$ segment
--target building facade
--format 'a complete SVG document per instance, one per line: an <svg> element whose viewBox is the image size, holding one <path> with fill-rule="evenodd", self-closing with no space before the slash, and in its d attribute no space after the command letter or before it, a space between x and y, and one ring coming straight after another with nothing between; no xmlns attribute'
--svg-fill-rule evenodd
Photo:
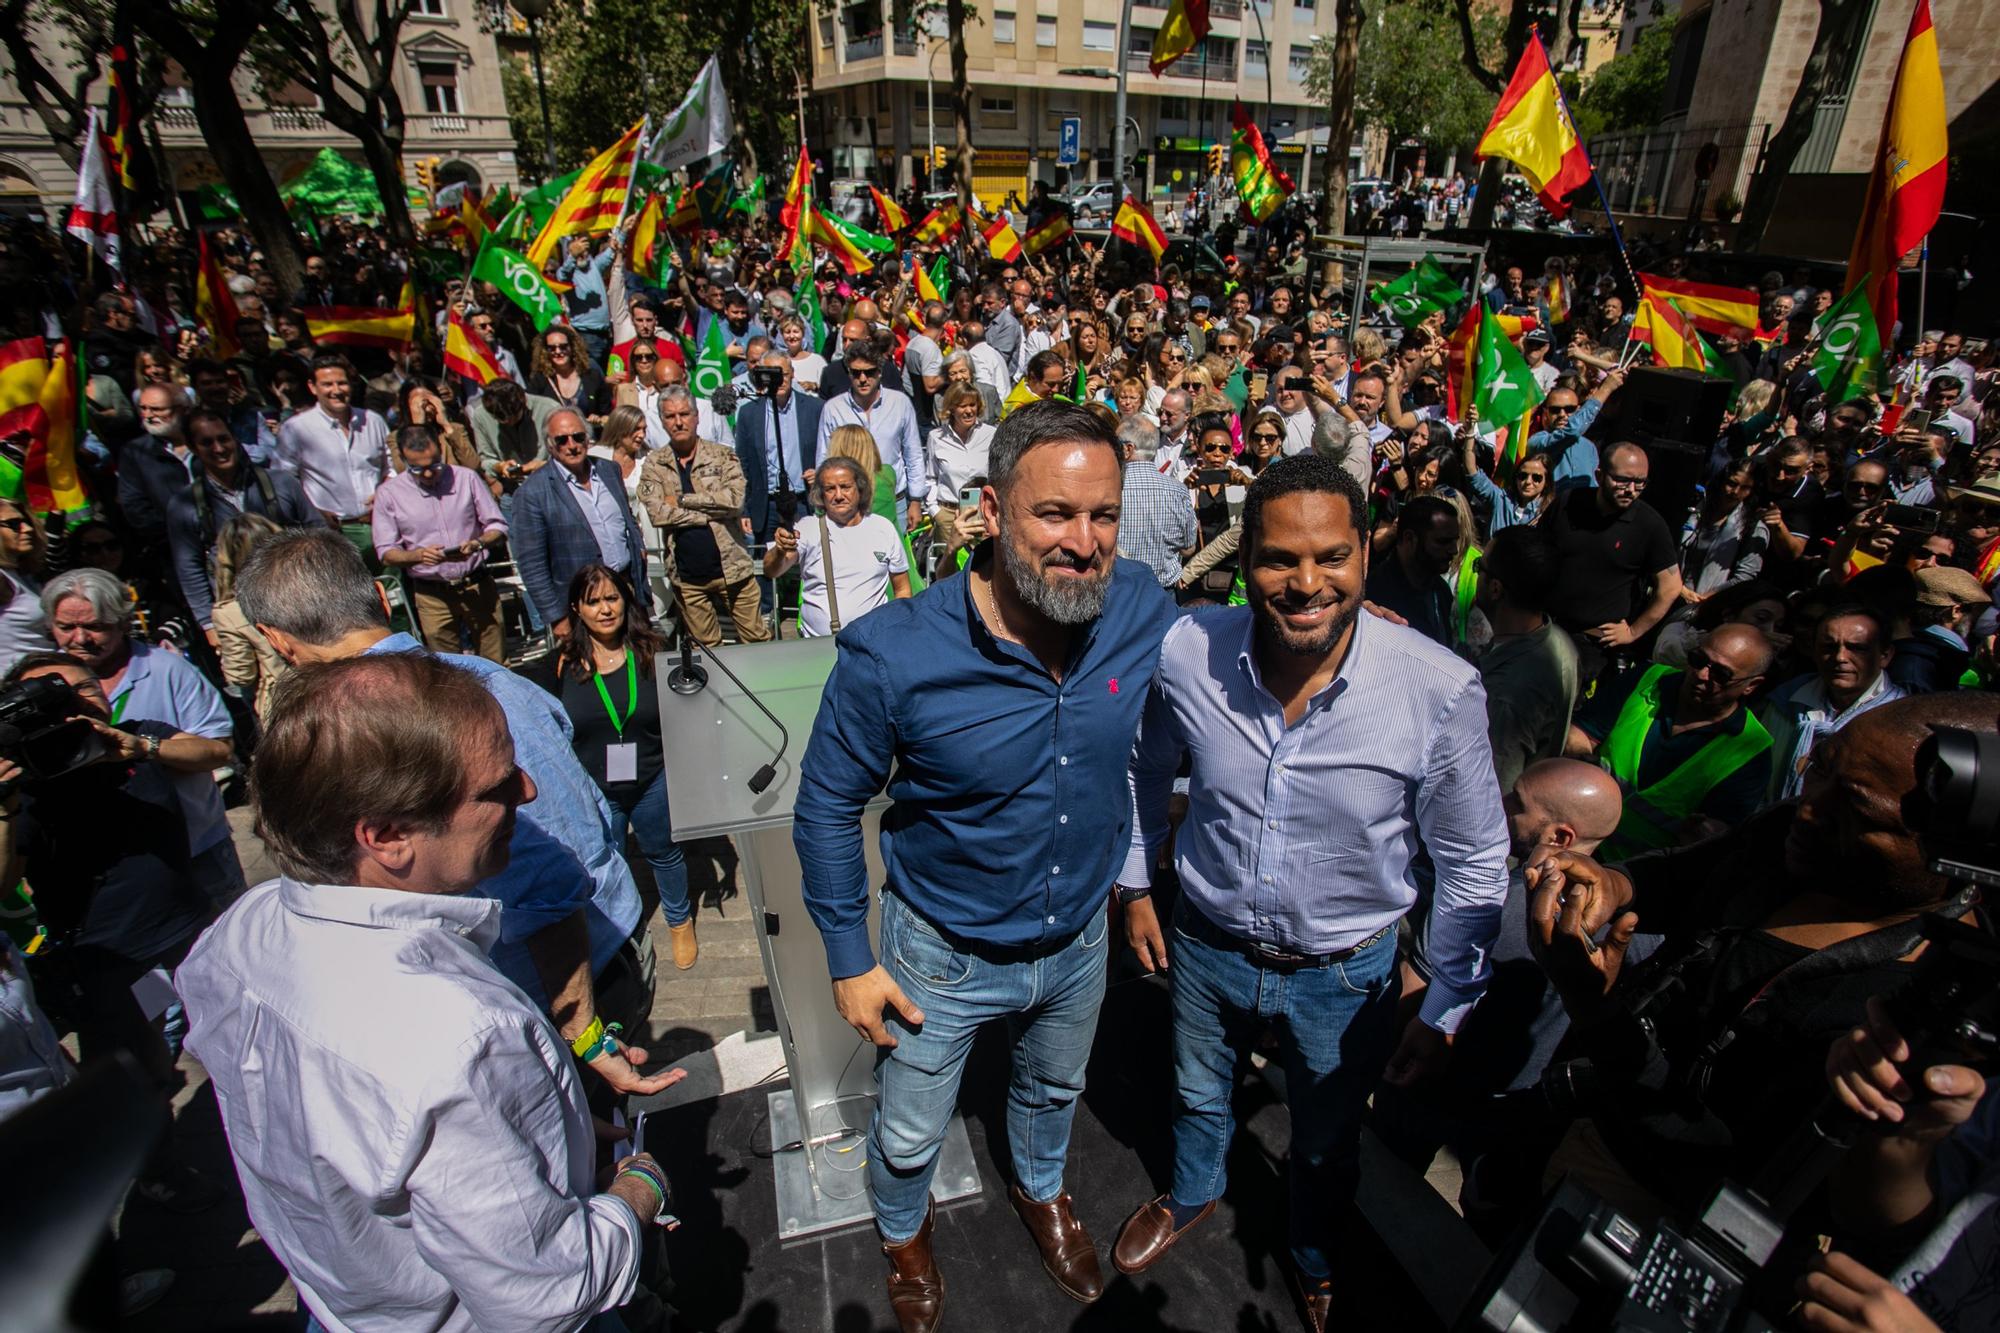
<svg viewBox="0 0 2000 1333"><path fill-rule="evenodd" d="M401 32L398 85L406 117L404 164L406 185L416 186L419 164L428 164L438 185L462 180L480 187L518 182L515 148L507 113L497 49L487 5L470 0L416 0ZM362 161L358 144L327 122L312 95L301 88L264 95L246 68L236 80L251 131L280 187L305 170L324 147L332 146L357 163ZM40 120L21 94L20 81L9 69L0 75L0 203L21 207L35 201L60 211L73 199L76 175L55 150ZM152 120L161 148L163 178L185 197L223 180L201 133L184 76L170 64ZM44 64L69 79L74 68L62 35L49 23L36 32L36 48ZM102 107L108 95L101 79L90 95Z"/></svg>
<svg viewBox="0 0 2000 1333"><path fill-rule="evenodd" d="M1122 61L1128 80L1126 148L1133 179L1158 200L1184 196L1206 174L1209 149L1229 144L1231 105L1239 99L1263 128L1281 165L1307 190L1324 171L1326 112L1308 99L1304 86L1314 43L1333 35L1333 0L1210 0L1211 31L1205 44L1156 76L1150 72L1150 50L1166 12L1165 0L1137 0L1123 52L1118 47L1120 0L995 0L965 32L974 164L973 188L990 207L1039 179L1056 186L1111 178L1116 70ZM926 182L926 164L955 146L948 38L941 8L913 32L895 28L892 0L865 0L816 16L809 38L812 63L810 123L830 173L897 187ZM1064 121L1076 121L1076 162L1063 161ZM1357 149L1350 168L1363 175Z"/></svg>

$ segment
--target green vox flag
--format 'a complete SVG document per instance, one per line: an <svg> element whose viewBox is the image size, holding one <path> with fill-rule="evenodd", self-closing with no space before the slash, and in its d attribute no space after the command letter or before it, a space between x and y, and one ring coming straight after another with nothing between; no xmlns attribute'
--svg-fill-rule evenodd
<svg viewBox="0 0 2000 1333"><path fill-rule="evenodd" d="M715 168L694 184L694 199L704 225L719 226L725 221L732 205L735 164L729 157L723 157Z"/></svg>
<svg viewBox="0 0 2000 1333"><path fill-rule="evenodd" d="M1392 281L1378 285L1370 291L1371 299L1389 305L1397 320L1406 328L1414 328L1433 312L1450 307L1464 298L1464 291L1443 269L1433 257L1427 254L1410 270Z"/></svg>
<svg viewBox="0 0 2000 1333"><path fill-rule="evenodd" d="M1491 310L1482 308L1478 340L1476 385L1473 397L1479 420L1490 425L1517 425L1545 396L1523 356L1508 338Z"/></svg>
<svg viewBox="0 0 2000 1333"><path fill-rule="evenodd" d="M561 300L525 258L489 240L477 256L471 270L473 278L491 283L530 316L538 332L544 331L563 314Z"/></svg>
<svg viewBox="0 0 2000 1333"><path fill-rule="evenodd" d="M729 205L732 210L742 212L753 217L764 210L765 204L767 179L765 175L760 173L755 178L747 189L736 196Z"/></svg>
<svg viewBox="0 0 2000 1333"><path fill-rule="evenodd" d="M823 350L826 340L826 327L819 292L809 268L800 278L795 294L795 307L806 327L807 351L817 354Z"/></svg>
<svg viewBox="0 0 2000 1333"><path fill-rule="evenodd" d="M870 232L833 214L823 212L819 215L839 234L862 251L878 254L885 254L895 250L896 244L893 239Z"/></svg>
<svg viewBox="0 0 2000 1333"><path fill-rule="evenodd" d="M502 222L502 240L525 244L538 234L581 174L580 168L547 183L521 196L512 215Z"/></svg>
<svg viewBox="0 0 2000 1333"><path fill-rule="evenodd" d="M1876 393L1882 366L1882 354L1876 317L1867 298L1869 279L1865 277L1821 317L1819 344L1809 367L1827 395L1828 402L1835 405Z"/></svg>
<svg viewBox="0 0 2000 1333"><path fill-rule="evenodd" d="M727 353L728 339L724 322L719 316L709 319L707 330L702 339L689 379L689 391L699 400L710 401L720 389L729 383L730 373Z"/></svg>
<svg viewBox="0 0 2000 1333"><path fill-rule="evenodd" d="M951 272L949 260L945 254L940 253L934 261L929 271L929 275L941 301L950 300Z"/></svg>
<svg viewBox="0 0 2000 1333"><path fill-rule="evenodd" d="M417 250L411 255L412 264L417 273L429 284L440 287L463 273L463 257L458 251L440 247L425 247Z"/></svg>

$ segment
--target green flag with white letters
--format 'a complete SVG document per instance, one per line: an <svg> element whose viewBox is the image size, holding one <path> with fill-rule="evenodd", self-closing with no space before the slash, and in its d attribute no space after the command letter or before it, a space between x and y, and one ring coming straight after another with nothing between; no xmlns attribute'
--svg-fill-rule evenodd
<svg viewBox="0 0 2000 1333"><path fill-rule="evenodd" d="M1850 292L1819 319L1818 346L1809 368L1826 393L1829 406L1876 394L1882 366L1882 353L1876 316L1867 297L1869 282L1865 276Z"/></svg>
<svg viewBox="0 0 2000 1333"><path fill-rule="evenodd" d="M719 314L708 320L708 327L702 339L689 379L689 391L698 399L709 400L730 381L730 368L727 354L728 338L725 322Z"/></svg>
<svg viewBox="0 0 2000 1333"><path fill-rule="evenodd" d="M1524 357L1507 336L1491 310L1482 308L1477 353L1474 399L1479 421L1493 426L1518 424L1545 396Z"/></svg>
<svg viewBox="0 0 2000 1333"><path fill-rule="evenodd" d="M563 314L562 302L530 262L520 255L489 240L478 253L471 270L474 278L491 284L529 315L538 332L544 331Z"/></svg>
<svg viewBox="0 0 2000 1333"><path fill-rule="evenodd" d="M1370 292L1371 299L1389 305L1396 319L1406 328L1414 328L1433 312L1453 306L1465 297L1462 287L1450 277L1433 257L1427 254L1413 268L1391 281L1377 285Z"/></svg>

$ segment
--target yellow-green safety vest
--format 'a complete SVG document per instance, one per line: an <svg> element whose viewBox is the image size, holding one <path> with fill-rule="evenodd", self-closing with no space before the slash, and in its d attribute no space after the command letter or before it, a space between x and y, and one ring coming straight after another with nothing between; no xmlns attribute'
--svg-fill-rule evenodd
<svg viewBox="0 0 2000 1333"><path fill-rule="evenodd" d="M1469 543L1461 561L1455 591L1453 615L1454 645L1463 646L1467 641L1471 614L1475 604L1479 580L1478 565L1481 549Z"/></svg>
<svg viewBox="0 0 2000 1333"><path fill-rule="evenodd" d="M1624 794L1624 812L1610 852L1626 855L1675 844L1678 825L1696 813L1709 792L1748 763L1769 752L1773 738L1753 714L1746 714L1743 730L1733 735L1714 737L1672 772L1641 790L1637 786L1644 746L1658 715L1669 677L1679 677L1680 671L1664 665L1650 666L1624 704L1599 753L1601 766L1617 780Z"/></svg>

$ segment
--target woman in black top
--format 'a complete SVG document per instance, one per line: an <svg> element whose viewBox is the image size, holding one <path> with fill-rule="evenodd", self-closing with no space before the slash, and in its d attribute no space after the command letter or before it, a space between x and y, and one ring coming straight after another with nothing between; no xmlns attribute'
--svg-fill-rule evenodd
<svg viewBox="0 0 2000 1333"><path fill-rule="evenodd" d="M1205 413L1193 423L1198 442L1195 465L1185 481L1190 489L1203 545L1213 542L1233 521L1226 489L1231 486L1247 486L1252 480L1233 460L1234 440L1225 414ZM1238 570L1238 557L1233 554L1218 562L1180 596L1183 603L1200 600L1222 602L1228 598Z"/></svg>
<svg viewBox="0 0 2000 1333"><path fill-rule="evenodd" d="M558 649L557 692L574 728L574 746L579 760L615 807L624 813L655 876L662 912L669 926L675 966L687 970L697 961L697 943L684 856L673 840L668 806L654 662L664 642L640 608L626 575L594 562L581 569L570 582L566 604L569 633Z"/></svg>
<svg viewBox="0 0 2000 1333"><path fill-rule="evenodd" d="M601 426L611 410L612 393L603 375L590 361L589 353L567 324L554 324L535 341L530 360L531 371L524 386L530 394L547 397L583 415L593 430Z"/></svg>

